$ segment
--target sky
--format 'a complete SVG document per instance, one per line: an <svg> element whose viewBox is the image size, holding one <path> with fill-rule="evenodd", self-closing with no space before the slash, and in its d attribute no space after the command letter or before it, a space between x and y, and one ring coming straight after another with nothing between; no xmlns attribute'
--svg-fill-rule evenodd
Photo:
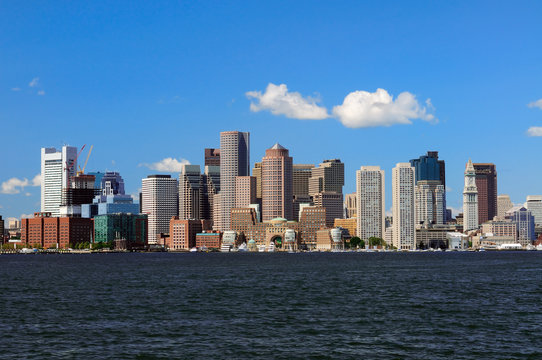
<svg viewBox="0 0 542 360"><path fill-rule="evenodd" d="M124 178L127 192L136 195L141 187L141 179L150 174L176 172L180 163L203 164L204 147L219 147L219 131L231 130L251 132L251 164L262 159L266 149L278 142L289 149L295 163L321 163L324 159L339 158L345 163L345 193L355 192L355 171L364 165L380 165L386 172L386 209L391 208L391 170L398 162L406 162L434 149L446 161L447 203L457 213L462 205L463 174L466 161L496 163L499 194L509 194L515 204L524 202L527 194L542 194L540 155L542 143L542 1L452 1L275 1L230 1L0 2L0 119L2 138L0 142L0 216L17 218L40 210L40 147L94 146L86 171L119 171Z"/></svg>

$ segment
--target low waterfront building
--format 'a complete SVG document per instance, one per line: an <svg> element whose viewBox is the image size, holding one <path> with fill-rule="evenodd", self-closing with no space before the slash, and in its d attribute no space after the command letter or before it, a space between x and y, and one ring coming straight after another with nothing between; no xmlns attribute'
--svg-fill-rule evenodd
<svg viewBox="0 0 542 360"><path fill-rule="evenodd" d="M357 219L358 218L354 217L353 218L341 219L335 219L333 227L334 225L335 229L336 227L340 227L347 230L349 233L351 237L358 236L357 233Z"/></svg>
<svg viewBox="0 0 542 360"><path fill-rule="evenodd" d="M416 229L416 248L421 249L436 248L446 249L450 248L449 239L448 233L453 233L456 231L456 227L452 225L434 224L430 224L427 222L422 226L418 226Z"/></svg>
<svg viewBox="0 0 542 360"><path fill-rule="evenodd" d="M205 247L209 249L220 249L221 245L221 239L222 235L221 233L217 231L218 232L209 232L197 233L196 236L196 246L197 248L201 248Z"/></svg>
<svg viewBox="0 0 542 360"><path fill-rule="evenodd" d="M147 236L148 226L147 214L118 213L114 214L98 215L94 217L94 242L112 242L116 240L124 240L126 243L124 248L129 250L134 249L145 249L148 240Z"/></svg>
<svg viewBox="0 0 542 360"><path fill-rule="evenodd" d="M173 216L170 221L170 228L169 237L166 242L165 246L170 250L189 250L196 246L196 234L201 233L203 229L202 222L201 220L187 219L181 219L177 216Z"/></svg>
<svg viewBox="0 0 542 360"><path fill-rule="evenodd" d="M93 240L93 224L91 219L68 217L53 217L50 212L38 212L34 214L34 218L21 219L21 242L23 246L31 247L54 248L67 248L76 244L86 242L91 243Z"/></svg>
<svg viewBox="0 0 542 360"><path fill-rule="evenodd" d="M339 228L334 228L332 229L324 229L318 230L316 235L317 239L316 244L316 249L319 251L324 251L343 250L344 246L343 229Z"/></svg>

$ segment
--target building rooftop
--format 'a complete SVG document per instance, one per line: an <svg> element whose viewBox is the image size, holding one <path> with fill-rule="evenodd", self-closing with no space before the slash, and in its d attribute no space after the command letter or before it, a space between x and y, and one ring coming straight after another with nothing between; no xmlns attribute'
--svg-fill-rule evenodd
<svg viewBox="0 0 542 360"><path fill-rule="evenodd" d="M286 148L281 145L277 142L275 145L272 145L274 146L270 148L274 150L280 149L278 150L287 150Z"/></svg>

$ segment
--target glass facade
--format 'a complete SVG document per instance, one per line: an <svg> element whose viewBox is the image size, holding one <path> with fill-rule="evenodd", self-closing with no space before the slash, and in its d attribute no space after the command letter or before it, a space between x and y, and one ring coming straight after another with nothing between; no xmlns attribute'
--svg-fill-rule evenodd
<svg viewBox="0 0 542 360"><path fill-rule="evenodd" d="M124 239L128 243L134 245L145 245L147 237L147 215L143 214L136 214L119 213L115 214L99 215L94 217L94 242L110 242L119 239Z"/></svg>

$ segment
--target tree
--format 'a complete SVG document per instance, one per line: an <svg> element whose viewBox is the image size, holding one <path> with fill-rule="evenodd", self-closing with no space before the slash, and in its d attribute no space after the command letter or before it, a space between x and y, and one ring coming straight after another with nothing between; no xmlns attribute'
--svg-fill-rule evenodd
<svg viewBox="0 0 542 360"><path fill-rule="evenodd" d="M373 247L374 246L385 246L385 242L382 238L374 237L370 237L368 240L369 246Z"/></svg>
<svg viewBox="0 0 542 360"><path fill-rule="evenodd" d="M352 237L350 240L350 247L352 248L356 248L361 244L362 240L358 237Z"/></svg>

